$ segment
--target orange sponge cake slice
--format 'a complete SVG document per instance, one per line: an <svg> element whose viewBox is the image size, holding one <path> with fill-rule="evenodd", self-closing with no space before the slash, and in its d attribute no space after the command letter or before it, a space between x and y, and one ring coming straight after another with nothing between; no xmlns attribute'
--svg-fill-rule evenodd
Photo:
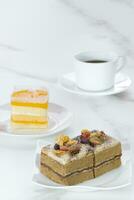
<svg viewBox="0 0 134 200"><path fill-rule="evenodd" d="M14 92L13 93L11 97L11 123L14 128L18 128L39 127L43 127L43 128L48 126L48 93L46 89L28 89L24 90L18 90Z"/></svg>

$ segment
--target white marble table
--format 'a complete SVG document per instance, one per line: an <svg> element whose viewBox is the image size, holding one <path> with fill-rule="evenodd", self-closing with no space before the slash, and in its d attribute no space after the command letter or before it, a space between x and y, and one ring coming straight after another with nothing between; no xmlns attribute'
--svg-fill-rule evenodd
<svg viewBox="0 0 134 200"><path fill-rule="evenodd" d="M133 59L134 55L134 30L133 26L134 12L134 4L133 0L46 0L25 0L21 1L13 0L0 1L0 67L0 113L3 109L2 105L9 102L10 89L16 84L23 83L39 82L47 85L50 91L50 100L66 107L74 113L74 120L72 126L65 132L70 132L76 129L80 129L84 127L98 128L122 135L130 139L132 146L132 160L134 151L134 93L133 84L127 92L114 96L85 98L69 94L56 87L56 83L57 77L64 73L73 71L72 57L74 53L81 50L94 49L101 49L107 51L115 51L119 54L127 55L128 62L124 70L131 78L134 82L134 63ZM47 190L39 188L32 184L31 180L34 158L35 145L36 140L26 141L0 136L0 199L5 200L30 200L59 199L65 200L68 199L121 199L133 199L134 195L134 180L132 185L126 188L114 191L79 193L63 191ZM47 80L51 82L43 82Z"/></svg>

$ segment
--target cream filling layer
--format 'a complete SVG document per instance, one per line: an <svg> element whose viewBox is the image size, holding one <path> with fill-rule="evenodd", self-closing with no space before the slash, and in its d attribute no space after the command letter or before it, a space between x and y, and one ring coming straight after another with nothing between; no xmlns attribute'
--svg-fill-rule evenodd
<svg viewBox="0 0 134 200"><path fill-rule="evenodd" d="M16 102L23 102L38 103L44 103L48 102L48 95L44 96L34 97L11 97L11 101Z"/></svg>
<svg viewBox="0 0 134 200"><path fill-rule="evenodd" d="M20 106L12 106L12 113L11 111L12 115L23 115L38 116L47 116L47 109L41 108L30 107Z"/></svg>

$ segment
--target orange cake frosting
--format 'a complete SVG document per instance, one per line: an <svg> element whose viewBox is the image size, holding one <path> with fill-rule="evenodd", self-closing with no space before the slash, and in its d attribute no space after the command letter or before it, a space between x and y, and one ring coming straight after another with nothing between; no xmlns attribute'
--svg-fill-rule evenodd
<svg viewBox="0 0 134 200"><path fill-rule="evenodd" d="M25 89L27 90L20 90L13 92L12 96L11 97L11 105L12 109L11 116L11 121L14 125L16 124L18 128L18 124L23 125L21 124L28 125L40 125L41 123L41 127L43 125L46 127L48 123L48 112L47 114L48 106L48 91L43 89L42 90L37 89L35 90L29 89L31 90Z"/></svg>

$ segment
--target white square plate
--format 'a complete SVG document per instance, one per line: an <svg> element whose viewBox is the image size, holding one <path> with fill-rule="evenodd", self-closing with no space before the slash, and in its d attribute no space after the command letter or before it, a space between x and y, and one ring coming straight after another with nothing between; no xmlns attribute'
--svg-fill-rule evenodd
<svg viewBox="0 0 134 200"><path fill-rule="evenodd" d="M52 181L46 177L41 174L39 169L40 157L41 148L46 145L50 144L50 142L48 141L38 141L35 156L35 160L33 174L32 181L36 184L45 188L58 189L63 189L77 191L86 191L107 190L112 190L122 188L127 186L131 184L132 172L132 167L130 155L131 155L129 142L125 139L125 140L120 142L122 142L122 166L117 169L112 170L112 171L105 174L92 180L86 181L80 184L72 186L66 186L58 184Z"/></svg>

